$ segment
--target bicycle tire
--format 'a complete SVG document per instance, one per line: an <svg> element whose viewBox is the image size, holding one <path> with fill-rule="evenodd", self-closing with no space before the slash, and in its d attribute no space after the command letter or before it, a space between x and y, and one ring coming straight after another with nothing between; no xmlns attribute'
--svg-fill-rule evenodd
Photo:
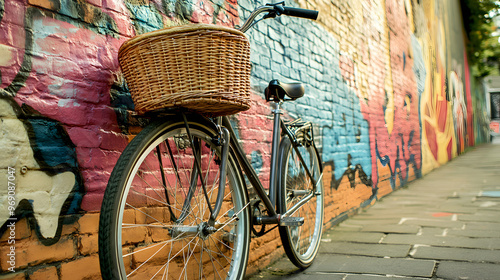
<svg viewBox="0 0 500 280"><path fill-rule="evenodd" d="M103 279L188 279L242 279L245 274L248 257L250 237L250 219L248 207L248 198L232 154L228 158L226 186L222 208L217 219L218 230L207 234L206 222L210 215L200 180L196 175L193 152L186 135L186 130L182 121L178 119L168 121L162 120L151 123L132 140L119 159L110 177L105 193L101 210L99 226L99 255L101 272ZM218 161L221 149L210 141L217 134L209 123L202 118L190 117L188 121L192 138L198 143L194 147L199 147L202 173L212 208L217 197L218 181ZM166 173L163 180L160 169ZM189 190L196 190L190 194Z"/></svg>
<svg viewBox="0 0 500 280"><path fill-rule="evenodd" d="M303 138L298 137L297 139L300 143L299 150L309 168L312 175L318 182L315 196L295 212L291 217L304 217L304 224L301 226L279 226L279 232L286 255L294 265L301 269L305 269L311 265L317 254L319 247L322 233L324 204L323 197L323 184L321 174L321 164L316 148L311 143L307 143ZM312 183L300 161L292 145L291 141L288 137L284 137L280 144L280 179L278 187L277 206L278 213L283 214L304 196L312 187Z"/></svg>

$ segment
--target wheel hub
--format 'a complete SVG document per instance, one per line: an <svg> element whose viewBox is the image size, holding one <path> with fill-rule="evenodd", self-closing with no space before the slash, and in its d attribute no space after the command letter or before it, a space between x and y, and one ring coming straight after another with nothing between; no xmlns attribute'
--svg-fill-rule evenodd
<svg viewBox="0 0 500 280"><path fill-rule="evenodd" d="M211 226L206 222L203 222L196 226L189 226L179 225L172 228L169 231L172 238L182 238L193 237L197 236L204 240L205 240L212 234L218 230L215 227Z"/></svg>
<svg viewBox="0 0 500 280"><path fill-rule="evenodd" d="M217 230L215 227L211 226L206 222L202 222L198 227L198 229L199 237L204 240L205 240L213 233L217 231Z"/></svg>

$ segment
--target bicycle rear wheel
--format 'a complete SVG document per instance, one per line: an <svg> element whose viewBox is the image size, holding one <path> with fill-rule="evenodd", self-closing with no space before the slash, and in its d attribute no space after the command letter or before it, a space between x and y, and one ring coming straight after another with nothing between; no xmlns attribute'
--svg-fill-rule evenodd
<svg viewBox="0 0 500 280"><path fill-rule="evenodd" d="M210 216L208 203L213 208L218 197L220 173L219 167L221 147L214 144L212 140L216 135L211 126L202 122L201 119L188 122L195 146L192 150L183 121L159 121L151 124L135 137L127 147L117 163L112 173L105 193L100 216L99 235L99 252L101 272L104 279L241 279L245 273L249 247L249 211L247 207L248 200L232 155L228 158L226 185L223 202L214 227L210 227L207 222ZM205 184L209 201L207 201L198 170L195 166L195 154L201 162L201 176Z"/></svg>
<svg viewBox="0 0 500 280"><path fill-rule="evenodd" d="M302 269L309 267L312 263L318 251L322 233L323 219L323 187L319 157L314 145L298 136L299 145L298 149L311 173L312 177L317 181L316 191L312 198L299 208L291 217L304 217L304 224L301 226L280 226L279 231L285 252L292 263L296 266ZM302 199L313 191L313 184L306 171L297 153L293 147L289 138L284 137L280 146L280 167L281 177L279 190L277 207L278 213L283 214L290 209Z"/></svg>

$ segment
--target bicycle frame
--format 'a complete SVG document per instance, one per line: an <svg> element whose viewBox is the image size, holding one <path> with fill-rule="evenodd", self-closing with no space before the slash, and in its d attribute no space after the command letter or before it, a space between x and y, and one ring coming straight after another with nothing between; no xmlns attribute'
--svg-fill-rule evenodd
<svg viewBox="0 0 500 280"><path fill-rule="evenodd" d="M288 257L297 267L304 269L310 266L318 252L322 232L324 208L321 159L315 147L312 124L299 119L291 122L282 119L280 106L285 102L298 99L304 95L305 87L300 83L282 83L273 79L265 91L266 100L272 105L273 122L270 163L269 189L264 187L243 149L228 117L210 117L191 112L181 107L168 107L148 112L144 117L155 119L127 146L112 172L103 201L99 225L99 256L101 271L104 279L124 279L133 275L142 278L162 273L163 277L177 274L177 279L214 278L243 279L249 255L252 232L259 237L278 227L284 250ZM283 15L316 20L318 11L286 6L281 2L257 8L239 29L243 33L259 21ZM247 186L251 185L254 189L249 197ZM266 230L267 224L274 224L271 229Z"/></svg>
<svg viewBox="0 0 500 280"><path fill-rule="evenodd" d="M248 161L242 147L238 142L234 131L228 118L222 116L222 123L224 127L228 129L231 136L231 143L238 162L244 172L247 176L249 181L254 188L258 196L262 201L269 216L262 217L254 222L257 224L279 224L282 218L290 216L315 195L317 187L317 183L321 181L322 173L317 180L313 177L304 159L298 149L299 145L293 133L280 117L281 111L279 102L274 102L274 107L272 111L273 115L272 149L271 158L271 164L269 190L269 197L267 194L254 169ZM276 198L280 182L277 178L278 166L278 149L281 138L281 131L285 133L285 137L289 137L295 150L313 185L313 190L302 198L297 204L285 213L279 214L276 211ZM320 170L322 171L321 165Z"/></svg>
<svg viewBox="0 0 500 280"><path fill-rule="evenodd" d="M280 117L281 113L280 105L286 100L278 98L271 103L273 116L272 146L270 176L269 191L269 196L266 192L256 172L248 161L241 145L239 144L235 133L228 118L226 116L218 118L219 124L215 125L219 131L221 142L230 142L222 145L222 152L219 193L214 208L208 203L208 207L211 214L208 224L211 230L216 230L215 222L221 206L224 194L224 185L225 181L228 152L228 146L230 145L236 156L237 160L267 211L268 216L260 217L252 222L256 224L302 225L293 220L283 224L281 220L290 216L317 194L317 185L323 176L321 162L318 163L321 173L319 178L315 179L312 175L303 157L298 148L300 144L297 140L294 134ZM282 130L291 141L291 144L313 185L312 191L308 193L297 203L285 213L277 213L276 208L276 199L281 182L278 179L278 166L279 148ZM280 7L285 3L282 2L274 4L270 4L255 9L239 30L245 32L260 20L268 18L273 18L283 13L289 15L316 19L317 12L312 13L294 10L291 8ZM206 187L201 176L201 168L200 161L195 155L195 160L193 168L193 178L200 176L201 186L207 201L209 201ZM183 118L191 144L191 148L196 151L195 145L190 135L188 122L184 113L182 113ZM196 180L195 179L190 187L189 194L193 194L196 187ZM258 15L265 12L269 13L261 19L256 21L255 20ZM308 127L312 130L311 123L306 123L303 127ZM313 135L311 135L311 142L314 147ZM189 204L190 198L185 203Z"/></svg>
<svg viewBox="0 0 500 280"><path fill-rule="evenodd" d="M233 128L227 116L220 117L219 121L222 127L219 126L222 135L227 134L224 138L230 138L228 145L221 144L222 150L220 185L219 192L214 208L208 205L211 215L208 225L214 230L216 229L215 221L219 212L224 194L225 171L228 157L228 146L231 146L242 171L247 177L250 183L254 188L258 196L261 200L268 214L252 221L255 224L277 224L282 225L282 219L290 216L317 194L316 190L318 182L320 182L323 175L322 171L321 162L319 167L321 174L317 180L313 177L301 153L298 148L300 145L290 127L294 122L288 125L280 118L281 112L280 105L282 101L271 102L273 117L272 146L269 191L269 196L266 192L256 172L247 159L242 147L239 143ZM284 133L284 137L289 137L293 148L298 156L300 161L313 185L312 191L304 195L304 197L285 213L277 213L276 208L276 199L281 182L278 179L278 166L279 148L282 130ZM201 168L198 158L194 163L192 176L196 177L201 174ZM299 126L296 132L306 129L310 129L312 134L312 123L307 123ZM187 117L183 111L182 114L188 136L191 139ZM188 195L194 193L196 186L196 180L192 180L193 184L190 187ZM200 176L203 191L207 198L206 188ZM192 139L191 141L193 150L197 150ZM313 135L311 135L311 143L314 147ZM187 199L185 203L189 204L190 199ZM182 222L182 217L178 220Z"/></svg>

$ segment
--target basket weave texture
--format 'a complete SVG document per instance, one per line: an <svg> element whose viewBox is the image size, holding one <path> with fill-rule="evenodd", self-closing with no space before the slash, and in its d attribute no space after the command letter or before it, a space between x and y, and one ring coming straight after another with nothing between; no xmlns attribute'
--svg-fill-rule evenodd
<svg viewBox="0 0 500 280"><path fill-rule="evenodd" d="M162 108L177 107L183 107L195 112L211 116L216 116L233 114L250 108L250 48L248 39L240 31L222 26L203 24L190 24L155 31L135 37L125 42L119 50L119 62L129 87L136 111L142 113Z"/></svg>

